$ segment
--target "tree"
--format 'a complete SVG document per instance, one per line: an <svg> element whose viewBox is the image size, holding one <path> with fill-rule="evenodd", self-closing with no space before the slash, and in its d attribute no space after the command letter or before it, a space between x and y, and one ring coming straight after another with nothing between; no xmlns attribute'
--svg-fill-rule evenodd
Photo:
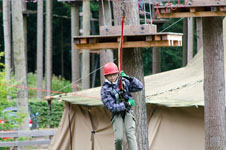
<svg viewBox="0 0 226 150"><path fill-rule="evenodd" d="M37 89L41 89L39 90L37 90L37 97L42 98L42 91L41 91L43 88L43 83L42 85L43 77L43 2L42 0L38 0L37 7L38 12L37 15Z"/></svg>
<svg viewBox="0 0 226 150"><path fill-rule="evenodd" d="M78 36L79 34L79 5L77 4L73 5L71 5L71 35L72 37L71 42L72 58L71 56L72 62L72 79L73 91L77 91L77 81L80 77L80 66L79 51L74 48L74 45L73 36Z"/></svg>
<svg viewBox="0 0 226 150"><path fill-rule="evenodd" d="M197 51L199 51L203 46L203 35L202 22L202 18L201 17L197 17L196 19L196 23L197 37Z"/></svg>
<svg viewBox="0 0 226 150"><path fill-rule="evenodd" d="M89 77L90 69L90 57L89 50L82 50L82 89L88 89L90 86L90 75ZM83 35L85 36L90 35L90 0L83 0L83 9L82 7L83 13L83 23L82 21L83 29Z"/></svg>
<svg viewBox="0 0 226 150"><path fill-rule="evenodd" d="M187 29L188 27L187 34L187 41L188 39L187 43L188 41L187 46L187 62L191 62L190 61L193 57L193 18L191 17L189 18L187 18L187 24L188 22Z"/></svg>
<svg viewBox="0 0 226 150"><path fill-rule="evenodd" d="M188 35L187 31L188 33L188 29L187 25L188 27L187 21L188 23L187 18L184 18L183 21L183 41L182 39L183 45L182 43L183 47L183 52L182 65L185 66L186 66L187 62L187 47L188 41L187 43L188 40L187 33Z"/></svg>
<svg viewBox="0 0 226 150"><path fill-rule="evenodd" d="M46 53L45 58L46 56L45 63L46 63L45 68L45 74L46 80L45 84L47 92L47 96L49 96L51 95L52 75L52 0L46 0Z"/></svg>
<svg viewBox="0 0 226 150"><path fill-rule="evenodd" d="M161 48L159 47L153 47L152 50L152 68L153 66L152 70L152 74L155 74L161 72Z"/></svg>
<svg viewBox="0 0 226 150"><path fill-rule="evenodd" d="M12 0L12 21L13 41L14 55L15 73L15 77L21 87L27 87L27 75L26 68L25 55L24 36L23 20L22 11L22 1L18 0ZM24 130L27 129L29 129L28 122L28 92L26 88L20 88L17 95L17 105L19 112L25 113L27 116L24 121L24 123L20 128Z"/></svg>
<svg viewBox="0 0 226 150"><path fill-rule="evenodd" d="M100 26L104 26L106 24L108 26L112 26L112 18L111 20L112 16L110 11L109 13L109 9L110 9L108 5L108 2L105 0L105 2L104 0L102 5L102 2L103 1L99 1L99 24ZM100 53L100 66L103 66L107 63L109 62L113 62L113 54L112 50L108 49L106 50L101 50ZM105 80L103 67L102 67L100 71L102 72L100 74L101 84L103 84ZM102 6L103 4L103 7L105 8L102 8ZM103 14L105 15L104 17ZM105 19L105 24L104 22ZM102 12L104 11L104 13Z"/></svg>
<svg viewBox="0 0 226 150"><path fill-rule="evenodd" d="M6 0L3 0L2 8L3 10L3 18L4 34L4 47L5 57L5 61L7 76L7 80L10 80L11 76L11 66L12 68L11 59L11 23L10 18L11 20L10 13L10 1Z"/></svg>
<svg viewBox="0 0 226 150"><path fill-rule="evenodd" d="M205 106L204 110L205 118L205 150L226 150L225 143L225 87L224 64L224 53L223 40L222 21L222 17L208 17L203 19L203 48L204 70L204 92Z"/></svg>
<svg viewBox="0 0 226 150"><path fill-rule="evenodd" d="M26 13L27 9L27 2L23 0L21 0L22 2L22 8L23 20L24 34L24 40L25 54L25 61L27 68L26 66L26 70L28 68L27 63L27 13L26 15L27 11ZM28 70L25 71L28 72Z"/></svg>
<svg viewBox="0 0 226 150"><path fill-rule="evenodd" d="M149 149L148 136L148 127L146 110L145 91L144 89L143 91L139 92L133 94L136 102L135 109L135 113L137 121L136 122L136 127L137 125L136 132L138 146L138 149L143 150L147 150ZM137 77L144 85L143 59L142 61L142 50L139 48L134 48L132 49L123 49L123 68L126 73L132 76L133 76ZM126 4L124 10L125 10L126 20L125 24L130 25L139 25L138 1L136 0L132 0L130 1L126 1ZM120 1L114 1L113 4L114 11L115 25L120 25L121 23L122 14L121 7L121 3L122 1L118 0Z"/></svg>

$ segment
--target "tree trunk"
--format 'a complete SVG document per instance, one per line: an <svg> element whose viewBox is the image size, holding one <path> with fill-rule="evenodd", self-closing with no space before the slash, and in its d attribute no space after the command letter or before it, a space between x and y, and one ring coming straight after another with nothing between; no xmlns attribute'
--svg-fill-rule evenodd
<svg viewBox="0 0 226 150"><path fill-rule="evenodd" d="M82 50L83 54L82 52L82 89L86 89L90 88L90 74L89 76L90 70L90 57L89 50ZM88 0L83 0L83 10L82 8L83 12L83 35L85 36L90 35L90 13L91 15L90 8L90 1Z"/></svg>
<svg viewBox="0 0 226 150"><path fill-rule="evenodd" d="M37 96L38 98L42 98L42 91L41 91L43 88L43 2L42 0L38 0L37 7L38 12L37 17L37 89L41 89L39 90L37 90Z"/></svg>
<svg viewBox="0 0 226 150"><path fill-rule="evenodd" d="M152 74L155 74L161 72L161 48L159 47L153 47L152 50L152 68L153 66L152 70Z"/></svg>
<svg viewBox="0 0 226 150"><path fill-rule="evenodd" d="M77 87L78 81L77 81L80 77L80 66L79 51L74 48L73 36L78 36L79 34L79 5L77 4L75 5L71 5L71 31L72 39L71 41L72 45L71 43L72 55L72 81L73 91L77 91L78 89L78 85Z"/></svg>
<svg viewBox="0 0 226 150"><path fill-rule="evenodd" d="M27 14L26 13L27 9L27 5L25 1L24 0L20 0L22 1L22 6L23 20L24 34L24 42L25 52L25 56L26 70L28 68L27 59ZM28 72L28 70L25 71Z"/></svg>
<svg viewBox="0 0 226 150"><path fill-rule="evenodd" d="M52 0L46 0L46 54L45 58L46 56L46 62L45 60L46 65L45 70L46 81L45 85L46 83L46 87L47 93L46 91L47 96L50 96L51 94L52 77Z"/></svg>
<svg viewBox="0 0 226 150"><path fill-rule="evenodd" d="M23 87L27 87L27 78L25 58L25 54L24 37L23 18L22 13L22 2L19 0L12 0L12 24L14 51L14 56L15 72L16 80L18 81L19 85ZM25 130L29 129L28 122L28 92L26 88L20 88L17 95L17 105L19 112L25 113L27 115L24 121L22 122L24 122L20 128L20 129Z"/></svg>
<svg viewBox="0 0 226 150"><path fill-rule="evenodd" d="M2 3L3 15L4 37L4 47L5 57L5 61L6 69L5 67L7 74L7 80L10 80L11 78L11 65L12 67L11 62L11 29L10 8L10 1L6 0L4 0Z"/></svg>
<svg viewBox="0 0 226 150"><path fill-rule="evenodd" d="M99 1L99 22L100 26L105 26L103 25L106 24L108 26L112 26L111 12L109 12L110 9L107 1L105 0L104 1L104 10L105 18L103 16L102 1ZM101 50L100 53L100 66L102 67L100 71L101 85L103 84L105 79L104 74L104 70L102 66L103 66L107 63L109 62L113 62L113 51L109 49L105 50ZM105 23L104 22L104 20L105 19Z"/></svg>
<svg viewBox="0 0 226 150"><path fill-rule="evenodd" d="M199 51L203 46L203 35L202 22L202 18L196 18L196 22L197 36L197 51Z"/></svg>
<svg viewBox="0 0 226 150"><path fill-rule="evenodd" d="M188 37L187 52L187 64L193 57L193 18L187 18L188 22L187 28L188 26L188 31L187 35Z"/></svg>
<svg viewBox="0 0 226 150"><path fill-rule="evenodd" d="M146 109L145 94L145 90L144 90L140 92L137 92L133 94L136 102L135 108L136 122L136 133L138 148L140 150L147 150L149 149L148 136L148 127ZM144 85L143 59L142 61L142 50L139 48L134 48L132 49L123 49L123 70L129 75L137 77ZM131 2L127 1L125 7L126 22L124 22L128 25L139 25L138 5L138 1L134 0L131 0ZM122 12L121 9L121 3L122 1L118 0L120 1L114 1L114 11L115 25L121 25Z"/></svg>
<svg viewBox="0 0 226 150"><path fill-rule="evenodd" d="M222 17L208 17L203 19L203 37L204 47L203 51L204 65L204 90L205 106L204 111L205 117L205 150L225 150L225 93L225 89L224 66L224 53L223 40L222 21Z"/></svg>
<svg viewBox="0 0 226 150"><path fill-rule="evenodd" d="M64 31L63 28L64 30L63 25L63 21L62 19L61 24L60 39L60 46L61 60L61 77L64 77L64 42L63 31Z"/></svg>
<svg viewBox="0 0 226 150"><path fill-rule="evenodd" d="M187 22L187 18L184 18L183 21L183 57L182 62L183 66L186 66L187 62L187 45L188 43L187 38L188 40L187 35L187 25L188 27Z"/></svg>

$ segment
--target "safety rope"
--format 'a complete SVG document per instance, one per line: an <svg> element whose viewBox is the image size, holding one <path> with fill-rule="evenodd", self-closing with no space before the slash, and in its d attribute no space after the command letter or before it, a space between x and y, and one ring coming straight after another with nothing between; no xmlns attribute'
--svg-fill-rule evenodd
<svg viewBox="0 0 226 150"><path fill-rule="evenodd" d="M120 52L119 50L120 59L119 64L118 64L120 72L122 72L122 67L123 59L122 61L123 53L123 36L124 26L125 12L125 5L124 0L122 2L122 8L121 6L122 11L122 15L121 28L121 32L120 47ZM120 90L123 90L122 79L120 75L120 88L119 86Z"/></svg>

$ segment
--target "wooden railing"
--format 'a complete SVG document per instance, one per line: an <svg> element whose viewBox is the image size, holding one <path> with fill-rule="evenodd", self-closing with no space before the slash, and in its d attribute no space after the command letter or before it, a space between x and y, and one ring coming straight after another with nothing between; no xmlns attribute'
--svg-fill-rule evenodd
<svg viewBox="0 0 226 150"><path fill-rule="evenodd" d="M0 147L11 147L26 146L30 145L45 144L50 144L51 140L51 137L55 134L56 130L57 129L49 129L45 130L39 130L21 131L0 131L0 138L5 138L3 137L12 138L15 140L13 141L8 141L0 142ZM32 137L31 140L19 141L18 140L19 137ZM42 137L41 139L36 137ZM49 138L46 138L47 136ZM44 136L45 138L43 138Z"/></svg>

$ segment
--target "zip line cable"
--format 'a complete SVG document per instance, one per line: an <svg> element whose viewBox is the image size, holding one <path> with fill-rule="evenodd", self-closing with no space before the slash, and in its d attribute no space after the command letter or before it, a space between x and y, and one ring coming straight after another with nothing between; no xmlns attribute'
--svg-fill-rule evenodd
<svg viewBox="0 0 226 150"><path fill-rule="evenodd" d="M161 31L160 32L160 33L168 29L179 22L185 18L181 18L179 19L172 24L167 27Z"/></svg>

